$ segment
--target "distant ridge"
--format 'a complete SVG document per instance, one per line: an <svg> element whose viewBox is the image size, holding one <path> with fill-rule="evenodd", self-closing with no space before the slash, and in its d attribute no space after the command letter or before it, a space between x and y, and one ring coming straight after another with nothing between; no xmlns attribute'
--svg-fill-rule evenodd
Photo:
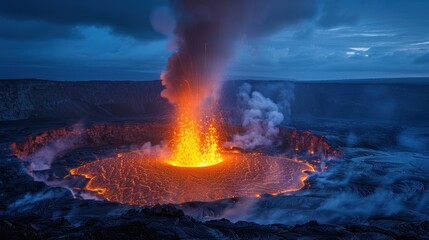
<svg viewBox="0 0 429 240"><path fill-rule="evenodd" d="M3 82L10 82L14 81L27 82L59 82L64 83L71 82L69 83L84 82L107 82L105 83L112 82L112 83L119 82L147 82L162 81L158 79L148 80L104 80L100 79L88 80L55 80L49 79L29 78L15 78L9 79L11 78L0 78L0 83Z"/></svg>
<svg viewBox="0 0 429 240"><path fill-rule="evenodd" d="M416 84L429 85L429 77L404 77L402 78L374 78L352 79L346 79L324 80L300 80L292 79L276 80L246 79L228 79L224 81L229 82L242 82L246 81L255 82L264 81L273 83L276 82L282 82L305 83L324 83L347 84ZM0 79L0 82L30 82L62 82L66 83L68 82L72 83L81 82L103 82L107 83L124 82L154 82L161 81L160 79L146 80L100 80L102 79L94 80L52 80L48 79L28 78L19 78L15 79Z"/></svg>
<svg viewBox="0 0 429 240"><path fill-rule="evenodd" d="M402 78L376 78L354 79L348 79L326 80L296 80L293 82L308 83L331 83L352 84L425 84L423 85L429 84L429 77L406 77Z"/></svg>

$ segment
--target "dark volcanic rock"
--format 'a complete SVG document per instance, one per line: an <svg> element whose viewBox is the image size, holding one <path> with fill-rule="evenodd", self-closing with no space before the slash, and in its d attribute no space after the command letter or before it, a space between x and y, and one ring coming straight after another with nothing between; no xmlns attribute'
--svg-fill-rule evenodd
<svg viewBox="0 0 429 240"><path fill-rule="evenodd" d="M157 205L151 208L123 205L107 201L87 200L74 196L70 190L57 187L61 178L80 183L81 179L67 177L67 169L90 161L103 154L120 153L121 145L140 144L157 136L161 139L165 127L161 123L144 126L123 120L143 115L163 113L171 107L158 95L162 88L159 82L90 82L4 81L0 83L0 208L0 239L314 239L429 239L428 174L428 129L401 125L370 123L355 118L394 120L423 120L427 126L428 103L427 84L376 84L371 87L364 84L322 83L295 83L295 101L292 106L292 117L337 117L353 119L349 122L336 119L324 122L314 121L294 123L289 130L282 129L282 153L292 157L299 155L315 161L336 156L341 156L327 163L327 169L307 179L308 187L296 192L277 195L263 194L260 198L244 199L239 197L211 202L195 202L178 205ZM31 155L45 147L60 146L66 142L73 144L70 149L56 152L55 161L51 168L28 174L26 163L14 157ZM94 119L89 126L67 128L68 124L46 121L41 118L80 119ZM270 97L263 90L267 82L259 82L255 88ZM236 99L235 88L230 88L230 99ZM53 187L33 180L49 180ZM343 154L338 155L336 145L342 146ZM21 121L5 121L3 120L29 119ZM310 133L301 129L312 129Z"/></svg>
<svg viewBox="0 0 429 240"><path fill-rule="evenodd" d="M165 216L176 217L180 217L184 216L184 214L183 210L176 208L174 205L170 204L166 204L160 205L158 204L151 208L150 213L151 214L154 216Z"/></svg>
<svg viewBox="0 0 429 240"><path fill-rule="evenodd" d="M288 226L279 224L267 225L261 225L249 222L241 222L233 223L225 219L208 221L204 223L185 216L154 216L150 214L136 211L131 214L130 211L117 217L91 218L83 226L72 226L65 220L61 218L53 221L35 216L27 217L28 221L23 221L18 218L0 216L0 235L9 239L109 239L423 239L427 237L427 231L414 232L410 233L408 229L398 234L380 228L361 225L339 226L322 224L312 221L302 225ZM413 229L426 230L427 223L421 223Z"/></svg>
<svg viewBox="0 0 429 240"><path fill-rule="evenodd" d="M229 116L234 116L238 114L236 103L238 88L245 82L250 83L254 89L276 101L282 101L282 91L287 92L290 100L291 120L336 118L347 119L386 120L391 121L427 123L429 104L427 78L405 79L350 80L342 81L304 82L269 81L242 80L225 82L222 91L221 104ZM49 81L29 79L30 80L0 80L0 121L43 118L68 119L105 119L111 117L133 117L151 114L163 114L172 107L165 99L161 98L160 93L163 89L160 81L101 81L71 82Z"/></svg>
<svg viewBox="0 0 429 240"><path fill-rule="evenodd" d="M59 119L72 118L77 119L119 117L132 117L141 116L149 114L160 114L171 108L167 101L161 97L159 93L163 89L160 81L139 82L115 81L66 82L47 81L39 80L2 80L0 83L0 121L9 120L13 120L43 118L52 118Z"/></svg>

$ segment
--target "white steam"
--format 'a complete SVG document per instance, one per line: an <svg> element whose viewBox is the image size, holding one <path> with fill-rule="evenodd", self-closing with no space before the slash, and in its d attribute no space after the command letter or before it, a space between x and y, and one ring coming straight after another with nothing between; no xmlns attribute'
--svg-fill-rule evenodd
<svg viewBox="0 0 429 240"><path fill-rule="evenodd" d="M354 223L367 224L375 219L391 218L394 222L397 219L428 219L429 213L428 200L429 202L428 182L427 178L429 171L427 164L427 155L419 154L412 152L391 152L381 151L364 148L344 148L347 158L335 160L327 170L312 177L311 188L280 196L255 199L251 201L240 201L217 214L214 218L226 218L232 221L250 221L262 224L280 223L285 224L302 224L314 219L320 223L327 224L349 224Z"/></svg>
<svg viewBox="0 0 429 240"><path fill-rule="evenodd" d="M55 139L32 154L24 158L30 163L31 170L38 171L50 169L52 164L55 160L56 156L62 152L72 149L79 140L79 137L83 131L81 124L74 124L72 132L78 133L66 136Z"/></svg>
<svg viewBox="0 0 429 240"><path fill-rule="evenodd" d="M242 125L245 130L244 134L237 134L233 136L233 143L228 143L227 145L239 147L245 149L252 149L258 146L272 145L279 132L278 126L281 124L284 119L284 114L280 111L280 107L269 98L263 96L260 92L252 90L252 85L245 83L240 88L238 96L242 117Z"/></svg>
<svg viewBox="0 0 429 240"><path fill-rule="evenodd" d="M139 149L140 153L144 156L154 156L160 159L167 159L171 157L171 150L168 145L164 142L160 142L159 144L154 145L150 142L145 142Z"/></svg>

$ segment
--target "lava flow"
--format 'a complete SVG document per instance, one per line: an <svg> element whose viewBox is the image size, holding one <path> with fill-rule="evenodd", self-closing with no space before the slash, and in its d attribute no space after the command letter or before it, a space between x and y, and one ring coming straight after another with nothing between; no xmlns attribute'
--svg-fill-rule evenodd
<svg viewBox="0 0 429 240"><path fill-rule="evenodd" d="M179 203L193 201L210 201L227 198L238 197L255 197L263 193L276 194L299 189L304 186L304 180L308 175L304 172L313 170L311 166L284 157L264 156L259 154L227 153L222 154L223 161L215 165L204 167L179 167L168 164L158 157L147 155L137 152L128 152L116 157L98 160L72 170L71 175L82 175L90 179L85 189L101 194L106 200L129 204L144 205L153 205L157 203Z"/></svg>

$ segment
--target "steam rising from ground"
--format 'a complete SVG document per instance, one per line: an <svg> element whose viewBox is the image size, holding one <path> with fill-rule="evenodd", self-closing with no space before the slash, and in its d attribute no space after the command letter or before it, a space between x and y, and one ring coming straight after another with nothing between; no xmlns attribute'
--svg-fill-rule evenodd
<svg viewBox="0 0 429 240"><path fill-rule="evenodd" d="M142 145L139 149L143 155L153 156L157 156L163 158L167 158L171 156L171 149L163 142L162 142L159 144L154 145L150 142L146 142L146 143Z"/></svg>
<svg viewBox="0 0 429 240"><path fill-rule="evenodd" d="M245 149L252 149L258 146L272 145L274 142L279 132L278 126L281 124L284 119L284 115L280 110L279 106L270 99L263 96L260 92L252 90L252 85L245 83L240 88L238 95L238 101L240 106L242 117L242 125L245 130L244 134L237 134L233 136L233 141L232 145Z"/></svg>
<svg viewBox="0 0 429 240"><path fill-rule="evenodd" d="M427 155L405 152L394 152L378 151L362 148L348 148L346 151L347 159L336 159L326 171L313 175L310 179L311 187L289 195L270 197L263 197L259 199L242 199L223 210L213 218L226 218L232 221L250 221L265 224L281 223L286 224L301 224L312 220L316 220L321 223L349 224L353 223L360 224L376 223L379 219L382 225L385 218L401 220L418 221L422 219L429 220L429 196L427 175L429 171L429 167L423 167L427 161ZM195 217L201 217L196 213Z"/></svg>
<svg viewBox="0 0 429 240"><path fill-rule="evenodd" d="M37 171L50 169L53 162L58 154L73 148L75 144L79 141L79 133L82 133L82 124L78 123L72 126L72 132L77 133L77 135L65 136L55 140L51 142L34 153L24 159L30 164L31 170Z"/></svg>

